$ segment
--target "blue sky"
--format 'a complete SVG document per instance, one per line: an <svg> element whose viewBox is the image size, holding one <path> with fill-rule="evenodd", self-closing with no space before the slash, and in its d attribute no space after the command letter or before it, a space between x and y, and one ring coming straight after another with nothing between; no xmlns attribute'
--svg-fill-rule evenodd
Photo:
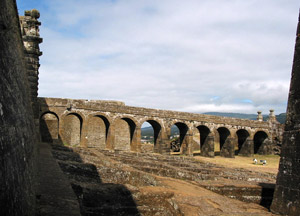
<svg viewBox="0 0 300 216"><path fill-rule="evenodd" d="M17 0L19 14L23 16L24 10L36 8L40 11L42 24L40 32L43 39L39 86L39 96L124 101L127 105L201 113L210 111L252 113L261 110L266 115L271 107L277 113L285 112L288 94L295 40L295 36L300 4L298 0L230 0L226 1L216 0L163 0L53 0L49 1L41 0Z"/></svg>

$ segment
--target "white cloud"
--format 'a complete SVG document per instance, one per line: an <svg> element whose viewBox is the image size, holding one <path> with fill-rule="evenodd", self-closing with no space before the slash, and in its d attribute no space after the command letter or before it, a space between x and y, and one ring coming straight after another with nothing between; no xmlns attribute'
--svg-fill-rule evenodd
<svg viewBox="0 0 300 216"><path fill-rule="evenodd" d="M192 0L188 1L170 0L160 1L132 0L122 1L70 0L62 1L54 0L48 2L47 10L41 11L41 35L45 39L41 47L44 54L41 59L39 95L44 96L77 98L121 100L128 105L195 112L217 111L255 113L259 108L265 112L273 107L278 112L285 112L289 85L299 4L294 0L288 2L281 0L275 1L267 0L263 1L253 0L247 1L237 0L223 1L219 0L201 1Z"/></svg>

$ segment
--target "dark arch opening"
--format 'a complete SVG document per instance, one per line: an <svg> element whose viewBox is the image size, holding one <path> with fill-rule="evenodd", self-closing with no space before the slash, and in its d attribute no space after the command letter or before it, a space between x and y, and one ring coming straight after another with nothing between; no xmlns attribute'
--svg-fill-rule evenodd
<svg viewBox="0 0 300 216"><path fill-rule="evenodd" d="M260 148L262 144L265 140L266 138L267 140L268 136L264 131L258 131L254 136L254 154L257 154L258 153Z"/></svg>
<svg viewBox="0 0 300 216"><path fill-rule="evenodd" d="M43 142L47 142L52 143L56 140L58 140L59 128L59 119L56 113L52 112L46 112L42 114L40 118L40 128L41 138Z"/></svg>
<svg viewBox="0 0 300 216"><path fill-rule="evenodd" d="M223 127L218 128L217 130L219 134L219 144L220 150L218 154L220 154L221 151L225 143L227 138L228 138L229 135L230 137L230 132L227 128Z"/></svg>
<svg viewBox="0 0 300 216"><path fill-rule="evenodd" d="M173 139L171 139L171 143L170 148L171 148L171 152L180 152L183 142L188 130L188 126L185 124L180 122L176 122L171 128L171 137L169 138L173 137ZM173 134L172 132L173 129Z"/></svg>
<svg viewBox="0 0 300 216"><path fill-rule="evenodd" d="M241 150L243 146L243 145L249 136L249 132L248 131L244 129L241 129L236 132L238 139L238 148L235 152L236 155L239 154L239 153Z"/></svg>
<svg viewBox="0 0 300 216"><path fill-rule="evenodd" d="M144 142L140 143L142 144L142 152L155 152L155 150L157 147L157 141L161 130L161 126L157 121L153 120L148 120L143 123L142 127L142 129L144 124L145 126L147 122L148 123L151 125L149 127L145 127L142 130L142 134Z"/></svg>

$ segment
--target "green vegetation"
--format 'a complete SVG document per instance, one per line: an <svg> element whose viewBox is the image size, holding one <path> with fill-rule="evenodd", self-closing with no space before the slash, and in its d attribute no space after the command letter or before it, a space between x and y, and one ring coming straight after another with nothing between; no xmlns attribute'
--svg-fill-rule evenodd
<svg viewBox="0 0 300 216"><path fill-rule="evenodd" d="M277 121L281 123L282 124L284 124L286 119L286 113L282 113L278 115L276 115L276 117ZM268 116L264 116L264 121L266 121L270 118Z"/></svg>

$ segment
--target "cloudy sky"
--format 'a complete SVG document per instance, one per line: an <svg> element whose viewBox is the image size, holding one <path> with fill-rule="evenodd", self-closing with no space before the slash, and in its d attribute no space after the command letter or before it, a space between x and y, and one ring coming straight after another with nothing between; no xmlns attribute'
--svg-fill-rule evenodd
<svg viewBox="0 0 300 216"><path fill-rule="evenodd" d="M41 36L44 40L40 47L44 54L41 58L39 96L87 99L114 100L124 101L126 105L201 113L210 111L252 113L261 110L267 115L269 109L273 108L277 114L285 112L286 108L295 40L295 36L300 4L298 0L126 0L17 0L20 16L27 9L37 8L41 13Z"/></svg>

